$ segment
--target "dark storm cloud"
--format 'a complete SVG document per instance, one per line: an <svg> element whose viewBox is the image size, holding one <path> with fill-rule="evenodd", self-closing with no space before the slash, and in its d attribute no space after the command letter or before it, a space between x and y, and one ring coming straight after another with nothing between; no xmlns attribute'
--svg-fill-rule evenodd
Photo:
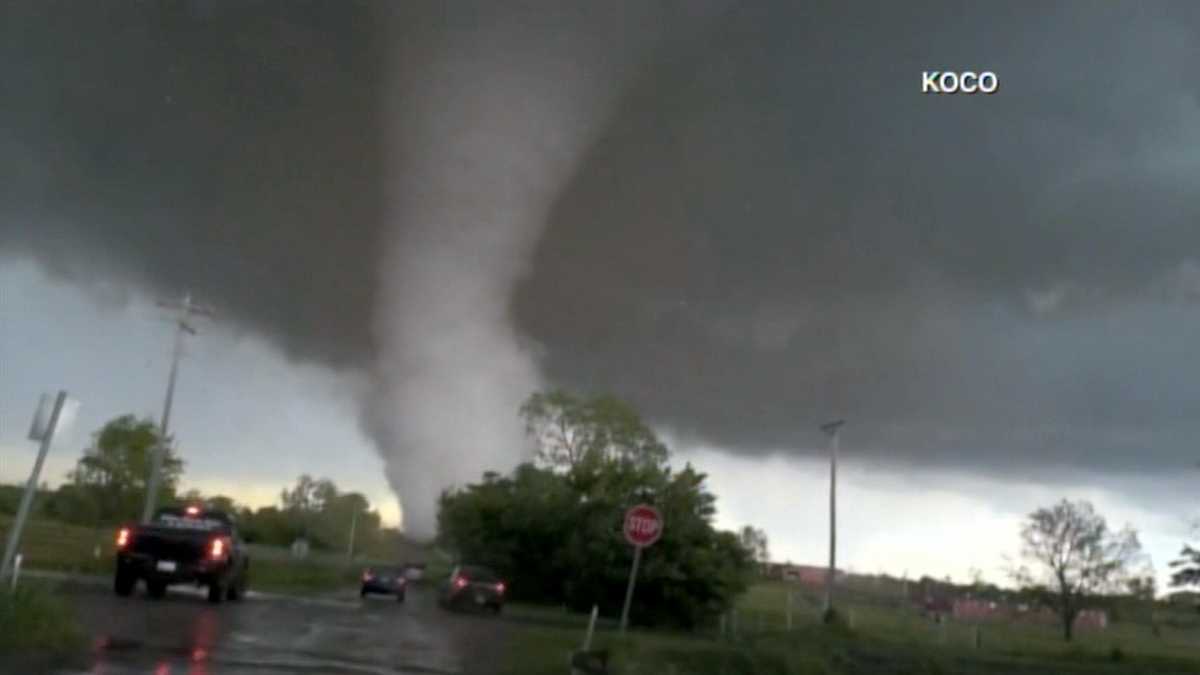
<svg viewBox="0 0 1200 675"><path fill-rule="evenodd" d="M1028 466L1032 459L1124 469L1175 466L1190 450L1200 389L1193 352L1200 320L1187 302L1200 294L1200 79L1200 12L1193 4L862 5L780 3L737 4L701 41L664 45L646 65L561 195L513 309L521 331L544 346L544 367L556 382L626 394L674 433L748 452L814 444L811 426L828 415L850 415L847 444L882 461L964 463L989 471ZM390 86L383 55L389 42L435 40L446 25L486 23L477 12L415 9L383 22L372 5L329 3L143 3L123 5L11 3L3 24L0 245L83 285L112 277L167 293L188 288L296 357L364 368L376 354L369 323L376 304L377 253L386 228L384 170L387 129L382 103ZM995 96L921 96L920 72L931 69L993 69L1002 83Z"/></svg>
<svg viewBox="0 0 1200 675"><path fill-rule="evenodd" d="M116 279L174 295L188 290L221 310L232 322L270 335L290 356L318 359L340 365L359 363L373 349L366 326L374 297L373 273L381 222L381 39L368 6L346 3L239 2L83 3L37 1L6 3L0 64L4 103L0 116L0 151L5 169L0 194L0 251L34 256L53 272L87 287L99 280Z"/></svg>
<svg viewBox="0 0 1200 675"><path fill-rule="evenodd" d="M551 375L630 395L659 422L721 445L765 449L812 446L814 424L827 416L848 415L857 450L886 461L962 464L1023 472L1032 461L1174 471L1191 452L1200 393L1192 347L1200 329L1194 310L1165 305L1195 294L1195 258L1200 252L1200 114L1191 64L1200 62L1199 14L1193 6L1087 5L976 6L946 10L872 5L857 10L743 7L696 54L648 75L560 202L517 307L524 325L547 343ZM942 97L919 94L920 72L935 69L993 69L1002 83L996 96Z"/></svg>

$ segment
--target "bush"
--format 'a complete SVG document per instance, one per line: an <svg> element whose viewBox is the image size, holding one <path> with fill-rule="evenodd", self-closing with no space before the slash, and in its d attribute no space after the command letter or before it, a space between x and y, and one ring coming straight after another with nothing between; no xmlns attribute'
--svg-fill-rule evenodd
<svg viewBox="0 0 1200 675"><path fill-rule="evenodd" d="M15 515L18 509L23 490L20 486L12 485L0 485L0 514L9 515Z"/></svg>

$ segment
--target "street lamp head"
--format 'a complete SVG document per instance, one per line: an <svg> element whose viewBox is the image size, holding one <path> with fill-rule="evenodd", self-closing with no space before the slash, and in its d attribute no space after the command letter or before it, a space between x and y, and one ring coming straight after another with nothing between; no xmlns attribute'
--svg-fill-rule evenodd
<svg viewBox="0 0 1200 675"><path fill-rule="evenodd" d="M827 434L832 434L845 424L845 420L835 420L822 425L820 429Z"/></svg>

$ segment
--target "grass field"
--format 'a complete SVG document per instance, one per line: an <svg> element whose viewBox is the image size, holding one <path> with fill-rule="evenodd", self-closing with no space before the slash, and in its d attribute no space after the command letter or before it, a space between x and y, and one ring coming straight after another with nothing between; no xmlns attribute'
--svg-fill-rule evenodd
<svg viewBox="0 0 1200 675"><path fill-rule="evenodd" d="M733 673L850 675L860 673L1053 675L1118 674L1173 675L1200 674L1200 616L1186 613L1172 617L1165 607L1157 635L1149 624L1115 622L1103 631L1080 633L1071 645L1063 642L1055 626L990 623L979 625L981 644L976 648L975 625L951 622L939 624L924 619L894 596L848 590L840 598L846 624L827 628L818 621L820 597L790 584L767 582L753 586L738 604L735 636L733 617L726 618L726 632L685 633L632 631L625 639L617 635L610 620L598 631L593 647L611 650L616 673L695 673L700 675ZM513 608L516 625L507 673L563 673L568 653L580 646L587 618L531 608ZM787 604L790 592L793 598L792 629L787 631ZM531 620L544 613L543 621Z"/></svg>

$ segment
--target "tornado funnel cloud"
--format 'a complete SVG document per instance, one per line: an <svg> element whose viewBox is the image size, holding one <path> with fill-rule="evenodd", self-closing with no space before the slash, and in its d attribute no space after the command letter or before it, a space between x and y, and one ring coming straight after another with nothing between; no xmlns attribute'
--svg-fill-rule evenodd
<svg viewBox="0 0 1200 675"><path fill-rule="evenodd" d="M595 17L557 15L532 19L508 16L501 23L483 19L447 28L423 44L399 51L387 210L394 235L387 243L374 322L381 355L373 373L374 387L364 412L364 428L380 449L390 485L399 497L405 531L419 538L435 535L437 497L448 486L478 479L482 470L506 471L529 453L517 411L521 399L542 385L536 358L514 327L510 315L511 293L526 271L552 205L614 103L639 46L631 43L614 60L612 40L631 40L627 16L610 16L608 28L595 26Z"/></svg>

